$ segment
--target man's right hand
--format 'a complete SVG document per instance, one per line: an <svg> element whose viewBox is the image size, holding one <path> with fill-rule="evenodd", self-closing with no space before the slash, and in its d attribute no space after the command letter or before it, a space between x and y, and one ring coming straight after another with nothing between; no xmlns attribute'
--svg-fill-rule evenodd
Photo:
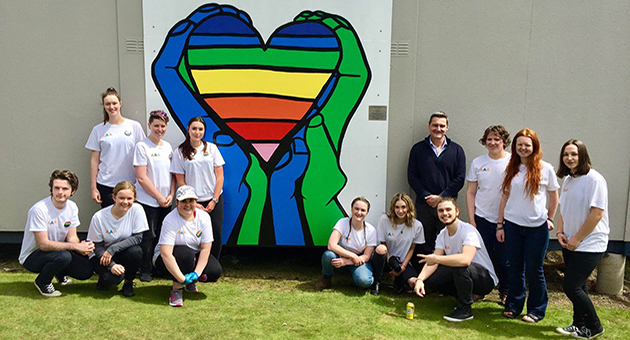
<svg viewBox="0 0 630 340"><path fill-rule="evenodd" d="M417 279L414 287L414 291L418 296L423 297L424 297L425 293L425 289L423 280Z"/></svg>

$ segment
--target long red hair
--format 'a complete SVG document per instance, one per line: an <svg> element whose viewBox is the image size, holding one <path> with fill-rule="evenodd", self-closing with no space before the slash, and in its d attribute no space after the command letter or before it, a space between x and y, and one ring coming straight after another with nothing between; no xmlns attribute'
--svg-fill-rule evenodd
<svg viewBox="0 0 630 340"><path fill-rule="evenodd" d="M536 132L528 128L520 130L514 137L511 147L511 157L505 171L505 176L502 185L502 190L504 194L509 194L512 179L518 174L521 161L520 157L517 152L517 139L520 137L529 137L532 141L533 151L526 164L527 170L527 178L526 182L525 193L529 195L531 200L533 200L540 187L540 184L542 176L542 151L540 147L540 142Z"/></svg>

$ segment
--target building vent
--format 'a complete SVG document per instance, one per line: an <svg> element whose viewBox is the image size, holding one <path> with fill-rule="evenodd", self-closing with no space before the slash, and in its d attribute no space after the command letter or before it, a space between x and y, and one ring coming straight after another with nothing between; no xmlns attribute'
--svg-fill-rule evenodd
<svg viewBox="0 0 630 340"><path fill-rule="evenodd" d="M392 41L391 46L391 56L394 57L407 57L409 54L409 41Z"/></svg>
<svg viewBox="0 0 630 340"><path fill-rule="evenodd" d="M143 39L139 38L126 38L126 52L131 53L143 53L144 51Z"/></svg>

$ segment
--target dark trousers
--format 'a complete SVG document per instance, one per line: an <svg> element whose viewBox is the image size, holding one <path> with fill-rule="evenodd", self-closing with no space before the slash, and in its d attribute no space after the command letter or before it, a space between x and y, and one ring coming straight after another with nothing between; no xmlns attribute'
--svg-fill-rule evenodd
<svg viewBox="0 0 630 340"><path fill-rule="evenodd" d="M99 281L108 286L117 285L124 279L131 281L135 278L136 273L140 265L142 257L142 248L138 245L134 245L119 252L113 255L112 259L116 264L120 264L125 268L125 272L121 275L114 275L107 267L100 264L100 258L97 256L92 257L91 259L94 270L99 276Z"/></svg>
<svg viewBox="0 0 630 340"><path fill-rule="evenodd" d="M499 292L507 295L509 290L508 276L509 264L506 251L505 242L498 242L496 235L496 228L497 224L475 215L475 222L478 230L482 237L485 246L491 260L492 260L495 271L499 280Z"/></svg>
<svg viewBox="0 0 630 340"><path fill-rule="evenodd" d="M599 263L603 257L604 253L592 253L571 251L563 248L562 251L566 267L563 283L563 289L568 298L570 299L573 305L573 325L580 327L585 326L594 331L602 329L602 326L592 302L589 297L586 283L588 277Z"/></svg>
<svg viewBox="0 0 630 340"><path fill-rule="evenodd" d="M387 254L378 254L375 250L370 261L372 263L374 283L381 283L382 279L383 270L386 265Z"/></svg>
<svg viewBox="0 0 630 340"><path fill-rule="evenodd" d="M480 265L473 262L470 266L464 267L451 267L439 265L437 269L430 277L425 280L425 289L427 293L436 292L449 295L456 297L457 307L462 308L473 305L472 294L481 295L485 295L491 292L494 287L494 282L488 270Z"/></svg>
<svg viewBox="0 0 630 340"><path fill-rule="evenodd" d="M219 261L222 248L223 240L222 241L223 217L223 204L224 206L223 196L221 195L218 202L212 212L210 212L211 222L212 222L213 236L214 240L212 245L211 254ZM211 201L206 201L204 202L197 202L205 207Z"/></svg>
<svg viewBox="0 0 630 340"><path fill-rule="evenodd" d="M92 266L86 256L82 256L72 251L56 251L48 252L37 250L26 259L23 265L27 270L35 273L39 273L35 281L39 284L47 284L51 283L53 277L61 278L67 275L79 280L87 280L92 276L93 272Z"/></svg>
<svg viewBox="0 0 630 340"><path fill-rule="evenodd" d="M417 201L415 205L416 209L416 218L422 223L425 239L425 244L417 244L415 248L412 260L410 261L417 271L420 272L423 266L417 263L421 259L416 256L419 254L433 254L435 247L435 243L437 235L445 226L438 220L436 209L424 203L418 203Z"/></svg>
<svg viewBox="0 0 630 340"><path fill-rule="evenodd" d="M113 197L112 198L113 190L114 188L97 183L97 188L100 194L102 203L101 204L101 208L104 208L114 204Z"/></svg>
<svg viewBox="0 0 630 340"><path fill-rule="evenodd" d="M145 231L143 234L141 246L143 253L142 261L140 267L141 273L151 273L152 269L152 260L155 247L158 241L163 221L167 214L171 212L171 207L153 207L143 204L141 204L144 209L147 219L149 230Z"/></svg>
<svg viewBox="0 0 630 340"><path fill-rule="evenodd" d="M505 220L504 228L505 232L505 243L507 250L509 265L509 291L506 301L505 310L514 312L514 316L522 313L522 311L527 297L527 313L532 314L542 320L545 316L548 300L548 295L543 266L549 240L548 225L546 221L541 225L536 227L523 227ZM530 290L527 295L527 286Z"/></svg>
<svg viewBox="0 0 630 340"><path fill-rule="evenodd" d="M174 246L173 251L173 255L181 272L185 275L194 271L199 254L197 254L190 248L186 246ZM211 254L208 259L208 263L200 276L199 281L204 282L216 282L222 274L222 268L218 260ZM172 279L173 277L166 267L160 255L155 262L156 268L161 275ZM204 273L206 276L205 280L202 278Z"/></svg>

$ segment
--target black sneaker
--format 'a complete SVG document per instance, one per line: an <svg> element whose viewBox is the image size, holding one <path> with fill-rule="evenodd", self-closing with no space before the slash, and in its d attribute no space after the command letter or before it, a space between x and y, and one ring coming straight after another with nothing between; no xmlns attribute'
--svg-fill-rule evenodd
<svg viewBox="0 0 630 340"><path fill-rule="evenodd" d="M50 283L42 285L39 284L35 281L34 283L37 288L41 294L42 295L48 297L58 297L62 295L62 293L56 290L53 285L54 284Z"/></svg>
<svg viewBox="0 0 630 340"><path fill-rule="evenodd" d="M376 296L380 295L380 283L373 283L371 287L369 289L369 293L372 295Z"/></svg>
<svg viewBox="0 0 630 340"><path fill-rule="evenodd" d="M60 276L62 277L57 277L57 281L63 286L72 285L74 284L74 282L66 276Z"/></svg>
<svg viewBox="0 0 630 340"><path fill-rule="evenodd" d="M150 282L152 281L152 277L150 273L142 273L140 276L140 281L143 282Z"/></svg>
<svg viewBox="0 0 630 340"><path fill-rule="evenodd" d="M400 294L404 293L406 289L405 285L399 277L396 277L394 280L393 285L393 289L395 294Z"/></svg>
<svg viewBox="0 0 630 340"><path fill-rule="evenodd" d="M122 288L122 293L124 297L131 297L135 296L134 288L133 290L134 285L133 281L125 281Z"/></svg>
<svg viewBox="0 0 630 340"><path fill-rule="evenodd" d="M568 335L570 336L577 333L578 327L572 324L568 326L563 328L559 327L554 330L559 334Z"/></svg>
<svg viewBox="0 0 630 340"><path fill-rule="evenodd" d="M448 321L455 322L459 322L473 319L473 317L470 306L462 308L457 308L451 313L442 317Z"/></svg>
<svg viewBox="0 0 630 340"><path fill-rule="evenodd" d="M586 326L583 326L578 329L577 329L576 333L571 335L572 337L582 339L592 339L597 337L603 334L604 333L604 329L600 325L600 329L596 330L587 328Z"/></svg>

